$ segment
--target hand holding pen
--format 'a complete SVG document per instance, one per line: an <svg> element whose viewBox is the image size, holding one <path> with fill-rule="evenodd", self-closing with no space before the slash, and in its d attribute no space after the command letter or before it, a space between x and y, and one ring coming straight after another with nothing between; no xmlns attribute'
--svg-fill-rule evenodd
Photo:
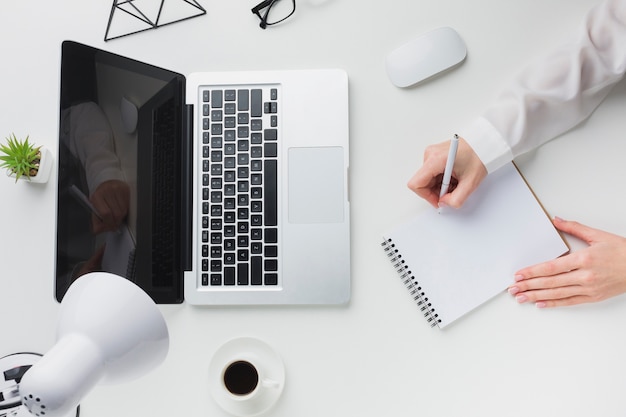
<svg viewBox="0 0 626 417"><path fill-rule="evenodd" d="M128 185L122 181L114 180L110 180L102 183L96 190L90 199L77 187L73 184L69 189L70 194L87 210L92 213L92 232L96 234L107 231L114 231L118 229L126 217L129 209L130 193Z"/></svg>
<svg viewBox="0 0 626 417"><path fill-rule="evenodd" d="M472 149L463 138L457 137L458 142L456 151L451 148L453 141L448 141L427 147L424 153L424 164L408 182L408 187L421 197L425 199L435 208L446 206L457 208L461 207L469 196L478 186L487 175L486 168ZM449 179L444 182L444 173L450 159L452 165L448 170ZM453 152L455 157L449 158ZM445 182L449 184L444 186Z"/></svg>

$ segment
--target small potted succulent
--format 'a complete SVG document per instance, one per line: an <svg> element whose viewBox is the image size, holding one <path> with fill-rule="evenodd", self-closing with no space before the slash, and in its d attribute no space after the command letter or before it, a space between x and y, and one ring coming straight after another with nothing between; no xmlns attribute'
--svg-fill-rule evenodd
<svg viewBox="0 0 626 417"><path fill-rule="evenodd" d="M0 145L0 168L6 168L8 176L15 177L16 182L21 179L25 179L32 182L41 183L47 182L50 173L51 163L51 154L47 149L40 146L37 147L30 143L28 137L22 141L13 134L6 139L6 143Z"/></svg>

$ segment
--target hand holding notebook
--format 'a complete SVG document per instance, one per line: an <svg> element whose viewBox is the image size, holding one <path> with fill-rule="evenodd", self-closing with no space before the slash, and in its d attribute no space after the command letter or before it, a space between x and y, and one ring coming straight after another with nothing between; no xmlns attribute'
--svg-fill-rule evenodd
<svg viewBox="0 0 626 417"><path fill-rule="evenodd" d="M510 163L487 177L459 210L447 210L440 214L435 210L427 210L384 236L383 247L414 299L423 310L426 317L431 324L443 328L506 289L513 281L515 272L523 267L555 258L567 252L568 248L514 164Z"/></svg>

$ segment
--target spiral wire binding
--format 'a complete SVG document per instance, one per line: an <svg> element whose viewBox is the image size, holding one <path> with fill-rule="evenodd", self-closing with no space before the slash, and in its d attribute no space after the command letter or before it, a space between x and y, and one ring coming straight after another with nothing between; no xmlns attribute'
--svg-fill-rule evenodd
<svg viewBox="0 0 626 417"><path fill-rule="evenodd" d="M413 275L409 267L402 258L402 256L391 239L387 239L380 244L400 278L415 302L431 327L435 327L441 322L435 309L429 301L416 279Z"/></svg>

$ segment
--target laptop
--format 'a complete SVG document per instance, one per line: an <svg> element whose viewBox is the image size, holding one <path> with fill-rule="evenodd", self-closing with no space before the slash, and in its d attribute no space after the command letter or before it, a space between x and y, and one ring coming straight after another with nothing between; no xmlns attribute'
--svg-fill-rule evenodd
<svg viewBox="0 0 626 417"><path fill-rule="evenodd" d="M348 80L345 71L334 69L244 72L205 72L183 75L72 41L62 43L59 139L55 283L56 299L60 302L71 282L90 271L107 271L121 275L138 284L158 303L188 303L198 305L295 304L344 304L350 300L350 208L348 188L349 148L348 113Z"/></svg>

